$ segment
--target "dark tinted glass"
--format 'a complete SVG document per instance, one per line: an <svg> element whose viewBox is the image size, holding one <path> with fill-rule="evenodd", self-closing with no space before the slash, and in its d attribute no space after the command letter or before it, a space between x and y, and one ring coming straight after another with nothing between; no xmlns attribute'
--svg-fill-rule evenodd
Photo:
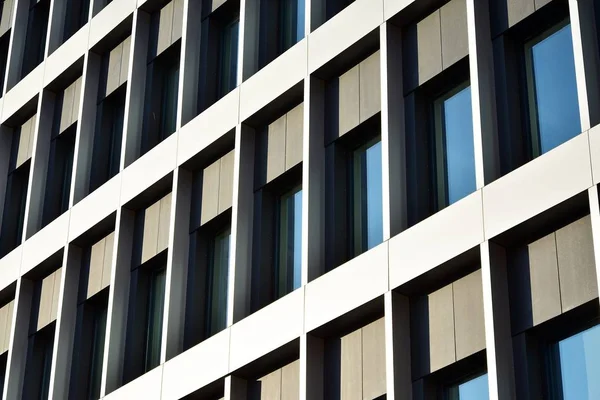
<svg viewBox="0 0 600 400"><path fill-rule="evenodd" d="M222 330L226 327L227 319L227 291L228 287L229 253L230 230L229 229L217 235L214 239L209 256L208 294L207 310L208 314L208 337Z"/></svg>
<svg viewBox="0 0 600 400"><path fill-rule="evenodd" d="M147 332L145 370L148 371L160 364L160 358L163 318L163 309L165 290L166 269L164 267L151 272L148 311L148 323Z"/></svg>
<svg viewBox="0 0 600 400"><path fill-rule="evenodd" d="M220 71L219 97L222 97L236 87L237 83L237 59L238 47L239 25L239 20L235 20L235 21L226 26L223 31L222 41Z"/></svg>
<svg viewBox="0 0 600 400"><path fill-rule="evenodd" d="M279 221L278 272L278 287L279 296L283 296L301 286L301 240L302 212L302 191L299 187L285 194L280 198L279 211Z"/></svg>

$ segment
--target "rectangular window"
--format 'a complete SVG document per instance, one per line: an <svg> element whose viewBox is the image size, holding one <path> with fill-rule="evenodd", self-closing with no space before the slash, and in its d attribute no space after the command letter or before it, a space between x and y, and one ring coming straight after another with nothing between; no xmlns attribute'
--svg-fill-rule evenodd
<svg viewBox="0 0 600 400"><path fill-rule="evenodd" d="M450 387L448 391L448 400L484 400L489 398L488 381L487 373L480 376Z"/></svg>
<svg viewBox="0 0 600 400"><path fill-rule="evenodd" d="M7 183L4 212L0 234L0 256L7 254L21 243L23 232L25 213L25 207L27 192L30 166L30 162L26 162L25 164L9 173Z"/></svg>
<svg viewBox="0 0 600 400"><path fill-rule="evenodd" d="M26 369L25 382L23 390L23 399L47 399L49 390L50 380L50 372L51 368L54 337L55 324L53 323L30 336L28 350L28 361L26 365Z"/></svg>
<svg viewBox="0 0 600 400"><path fill-rule="evenodd" d="M279 223L278 245L276 247L276 257L278 264L276 271L276 281L278 284L278 297L281 297L300 287L301 283L301 244L302 237L301 233L302 221L302 189L297 187L281 196L279 200Z"/></svg>
<svg viewBox="0 0 600 400"><path fill-rule="evenodd" d="M107 303L102 307L97 307L93 316L92 329L92 334L91 338L92 342L91 351L91 365L89 381L88 399L91 400L99 398L100 394L101 381L104 350L107 316Z"/></svg>
<svg viewBox="0 0 600 400"><path fill-rule="evenodd" d="M461 199L476 190L471 99L470 85L461 85L435 101L434 105L435 113L435 177L438 209L441 209Z"/></svg>
<svg viewBox="0 0 600 400"><path fill-rule="evenodd" d="M280 36L280 53L284 52L296 43L304 38L305 10L304 0L283 0L280 4Z"/></svg>
<svg viewBox="0 0 600 400"><path fill-rule="evenodd" d="M572 138L581 132L580 117L575 72L571 27L568 22L564 22L544 33L525 45L526 58L527 86L529 102L529 118L531 134L531 149L533 157L543 154Z"/></svg>
<svg viewBox="0 0 600 400"><path fill-rule="evenodd" d="M237 70L239 26L239 18L224 27L221 36L220 56L219 75L220 75L218 93L218 98L223 97L237 86Z"/></svg>
<svg viewBox="0 0 600 400"><path fill-rule="evenodd" d="M163 309L165 294L166 268L162 267L149 272L149 289L147 319L146 340L145 365L145 371L147 372L160 364L160 358L163 320Z"/></svg>
<svg viewBox="0 0 600 400"><path fill-rule="evenodd" d="M49 11L49 0L40 1L33 1L29 11L29 15L23 60L21 72L21 77L24 77L36 67L44 60Z"/></svg>
<svg viewBox="0 0 600 400"><path fill-rule="evenodd" d="M66 5L66 13L64 34L63 41L64 43L66 41L82 27L88 22L90 0L67 0Z"/></svg>
<svg viewBox="0 0 600 400"><path fill-rule="evenodd" d="M383 225L382 174L381 141L377 138L354 151L352 157L351 180L352 194L352 219L351 224L353 231L353 252L355 256L360 254L383 242Z"/></svg>
<svg viewBox="0 0 600 400"><path fill-rule="evenodd" d="M230 228L216 235L209 245L207 287L206 320L207 324L206 329L207 333L206 337L209 337L219 332L225 328L227 323L227 301L229 261Z"/></svg>

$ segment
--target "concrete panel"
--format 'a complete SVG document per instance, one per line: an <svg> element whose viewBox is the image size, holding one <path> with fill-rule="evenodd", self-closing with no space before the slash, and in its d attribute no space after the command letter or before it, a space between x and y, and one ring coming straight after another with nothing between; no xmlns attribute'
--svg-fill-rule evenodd
<svg viewBox="0 0 600 400"><path fill-rule="evenodd" d="M201 211L201 225L209 221L218 215L219 192L220 176L220 169L221 161L220 159L215 162L204 169L202 181L202 193L201 200L202 198Z"/></svg>
<svg viewBox="0 0 600 400"><path fill-rule="evenodd" d="M0 354L2 354L8 350L8 346L5 345L6 340L5 338L6 334L10 334L10 332L7 332L8 312L9 305L8 304L0 308Z"/></svg>
<svg viewBox="0 0 600 400"><path fill-rule="evenodd" d="M592 186L588 141L588 133L583 133L549 152L486 186L483 190L484 196L484 213L486 238L491 238L520 223Z"/></svg>
<svg viewBox="0 0 600 400"><path fill-rule="evenodd" d="M89 24L86 24L50 55L42 65L45 66L43 73L43 79L44 85L47 85L53 81L63 73L66 69L74 64L78 60L82 58L88 49Z"/></svg>
<svg viewBox="0 0 600 400"><path fill-rule="evenodd" d="M20 275L21 261L23 246L20 246L15 249L0 259L0 271L3 271L0 275L0 291L17 281Z"/></svg>
<svg viewBox="0 0 600 400"><path fill-rule="evenodd" d="M267 144L266 177L266 184L285 172L286 135L286 131L287 115L284 115L269 125L267 129Z"/></svg>
<svg viewBox="0 0 600 400"><path fill-rule="evenodd" d="M307 74L307 65L306 61L308 48L307 43L307 39L303 39L259 71L243 83L240 88L240 120L244 121L258 111L296 84L302 81ZM277 80L272 78L277 76Z"/></svg>
<svg viewBox="0 0 600 400"><path fill-rule="evenodd" d="M58 313L58 307L60 291L61 287L62 267L53 273L54 282L51 307L51 312L50 317L52 322L57 319Z"/></svg>
<svg viewBox="0 0 600 400"><path fill-rule="evenodd" d="M440 8L441 24L442 58L442 66L444 70L464 57L468 55L467 19L466 0L453 0Z"/></svg>
<svg viewBox="0 0 600 400"><path fill-rule="evenodd" d="M238 120L240 93L239 89L235 89L228 94L181 128L179 136L179 142L177 158L177 164L181 165L193 156L198 153L223 135L235 128Z"/></svg>
<svg viewBox="0 0 600 400"><path fill-rule="evenodd" d="M363 377L362 358L362 330L359 329L341 338L340 373L340 386L341 399L348 400L362 400Z"/></svg>
<svg viewBox="0 0 600 400"><path fill-rule="evenodd" d="M112 263L114 248L114 232L112 232L104 238L105 244L104 263L102 273L101 289L108 287L110 283L112 268Z"/></svg>
<svg viewBox="0 0 600 400"><path fill-rule="evenodd" d="M108 400L129 400L134 399L157 400L161 400L161 393L163 369L163 365L160 365L136 379L105 396L103 399Z"/></svg>
<svg viewBox="0 0 600 400"><path fill-rule="evenodd" d="M89 267L89 271L87 291L87 298L89 298L100 291L102 287L102 279L105 260L106 242L105 237L92 246Z"/></svg>
<svg viewBox="0 0 600 400"><path fill-rule="evenodd" d="M182 37L183 18L184 0L173 0L173 17L171 39L171 43L175 42Z"/></svg>
<svg viewBox="0 0 600 400"><path fill-rule="evenodd" d="M380 55L380 51L378 51L360 63L360 90L360 124L374 115L381 111L381 76Z"/></svg>
<svg viewBox="0 0 600 400"><path fill-rule="evenodd" d="M338 135L341 136L356 127L360 122L360 91L359 74L360 76L359 66L357 65L339 77L338 83L339 87L338 103L339 101L338 120L339 130Z"/></svg>
<svg viewBox="0 0 600 400"><path fill-rule="evenodd" d="M178 400L185 396L227 374L228 372L230 330L226 329L168 361L164 366L162 390L162 400Z"/></svg>
<svg viewBox="0 0 600 400"><path fill-rule="evenodd" d="M71 84L65 89L63 93L62 104L62 109L60 119L60 124L59 133L63 132L71 125L73 118L72 116L74 99L75 95L75 85Z"/></svg>
<svg viewBox="0 0 600 400"><path fill-rule="evenodd" d="M12 24L13 8L13 0L3 0L2 7L0 23L0 36L7 32L11 28Z"/></svg>
<svg viewBox="0 0 600 400"><path fill-rule="evenodd" d="M600 183L600 125L596 125L588 131L589 135L590 148L591 160L593 179L594 184Z"/></svg>
<svg viewBox="0 0 600 400"><path fill-rule="evenodd" d="M258 379L260 387L260 400L281 400L281 369L278 369Z"/></svg>
<svg viewBox="0 0 600 400"><path fill-rule="evenodd" d="M535 7L534 0L502 0L506 1L507 7L507 12L508 22L509 28L533 13L535 11Z"/></svg>
<svg viewBox="0 0 600 400"><path fill-rule="evenodd" d="M158 243L160 211L160 200L145 209L143 219L144 217L143 229L142 248L141 263L144 263L153 257L158 253L158 249L157 245Z"/></svg>
<svg viewBox="0 0 600 400"><path fill-rule="evenodd" d="M234 165L235 151L231 151L220 159L219 189L218 198L218 213L221 213L232 207L233 197L233 187Z"/></svg>
<svg viewBox="0 0 600 400"><path fill-rule="evenodd" d="M52 307L54 288L55 281L54 276L54 272L48 276L42 279L41 284L40 298L39 299L37 320L36 329L40 330L54 320L52 317Z"/></svg>
<svg viewBox="0 0 600 400"><path fill-rule="evenodd" d="M305 314L305 330L309 332L343 314L354 309L383 294L388 290L388 242L385 242L355 258L312 281L305 286L306 291Z"/></svg>
<svg viewBox="0 0 600 400"><path fill-rule="evenodd" d="M17 168L31 158L32 154L33 141L34 135L35 119L35 115L24 123L21 127L19 135L19 143L16 164L16 168Z"/></svg>
<svg viewBox="0 0 600 400"><path fill-rule="evenodd" d="M21 267L21 275L25 274L55 253L64 247L67 241L70 211L67 211L53 221L26 241L23 245L23 255Z"/></svg>
<svg viewBox="0 0 600 400"><path fill-rule="evenodd" d="M310 73L315 71L370 32L379 27L383 22L383 1L363 0L356 0L333 18L328 21L310 34L309 49L308 68Z"/></svg>
<svg viewBox="0 0 600 400"><path fill-rule="evenodd" d="M300 362L301 361L297 360L285 366L281 370L281 400L299 400L300 394Z"/></svg>
<svg viewBox="0 0 600 400"><path fill-rule="evenodd" d="M230 371L233 371L297 338L301 335L304 325L304 290L300 289L289 294L236 323L231 328L230 361ZM265 326L269 326L270 330L264 330ZM278 321L277 325L272 323Z"/></svg>
<svg viewBox="0 0 600 400"><path fill-rule="evenodd" d="M404 9L416 0L384 0L384 18L386 21L396 14Z"/></svg>
<svg viewBox="0 0 600 400"><path fill-rule="evenodd" d="M93 18L88 25L90 26L89 37L89 47L91 48L95 45L129 16L133 13L137 5L137 0L113 0L108 4L97 14Z"/></svg>
<svg viewBox="0 0 600 400"><path fill-rule="evenodd" d="M560 295L563 313L599 296L598 293L590 217L587 216L556 231L556 240L558 260L558 268L560 280Z"/></svg>
<svg viewBox="0 0 600 400"><path fill-rule="evenodd" d="M287 170L302 162L303 144L303 132L304 126L303 122L304 116L304 104L302 103L287 113L285 151L285 169Z"/></svg>
<svg viewBox="0 0 600 400"><path fill-rule="evenodd" d="M160 209L158 231L157 248L157 252L160 252L168 247L169 237L170 215L171 209L172 197L171 193L170 193L160 200Z"/></svg>
<svg viewBox="0 0 600 400"><path fill-rule="evenodd" d="M162 8L159 12L159 18L158 37L156 46L156 55L159 55L171 45L172 26L173 20L173 1L171 1Z"/></svg>
<svg viewBox="0 0 600 400"><path fill-rule="evenodd" d="M436 371L456 361L454 322L453 289L452 284L428 295L429 346L429 363L431 372Z"/></svg>
<svg viewBox="0 0 600 400"><path fill-rule="evenodd" d="M555 234L553 233L532 243L527 246L527 251L529 255L529 271L531 295L532 319L533 326L543 322L560 314L561 310L559 287L559 278Z"/></svg>
<svg viewBox="0 0 600 400"><path fill-rule="evenodd" d="M121 66L123 54L123 43L121 43L116 47L110 51L109 56L107 77L106 84L106 96L113 92L114 90L118 88L121 82ZM128 59L129 54L127 54L126 57Z"/></svg>
<svg viewBox="0 0 600 400"><path fill-rule="evenodd" d="M131 35L122 42L122 54L120 68L119 84L124 84L127 80L129 68L129 62L131 50Z"/></svg>
<svg viewBox="0 0 600 400"><path fill-rule="evenodd" d="M382 318L362 328L362 377L363 381L362 396L363 399L376 399L387 393L386 384L386 355L385 320L386 319Z"/></svg>
<svg viewBox="0 0 600 400"><path fill-rule="evenodd" d="M78 121L79 117L79 114L81 97L82 77L80 76L74 83L74 95L72 111L72 118L71 122L73 123Z"/></svg>
<svg viewBox="0 0 600 400"><path fill-rule="evenodd" d="M10 338L12 331L13 317L15 300L11 300L6 306L7 307L6 312L6 317L7 317L5 326L4 337L4 341L2 347L7 350L10 348Z"/></svg>
<svg viewBox="0 0 600 400"><path fill-rule="evenodd" d="M482 281L481 269L453 282L453 294L455 325L454 329L455 333L456 347L456 359L459 360L486 348L485 336Z"/></svg>
<svg viewBox="0 0 600 400"><path fill-rule="evenodd" d="M22 79L11 89L3 96L4 100L2 110L2 124L39 93L39 89L43 82L44 72L44 62L43 64L39 65L25 77Z"/></svg>
<svg viewBox="0 0 600 400"><path fill-rule="evenodd" d="M442 71L442 55L441 32L440 11L436 10L435 12L417 23L417 46L418 68L418 83L421 84L427 81Z"/></svg>
<svg viewBox="0 0 600 400"><path fill-rule="evenodd" d="M428 218L416 225L390 239L390 287L395 288L404 283L478 245L483 241L482 195L481 191L477 191Z"/></svg>

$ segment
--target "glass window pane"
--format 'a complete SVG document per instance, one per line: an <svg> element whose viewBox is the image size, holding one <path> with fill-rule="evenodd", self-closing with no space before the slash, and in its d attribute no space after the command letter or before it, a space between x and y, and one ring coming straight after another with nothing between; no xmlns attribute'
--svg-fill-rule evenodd
<svg viewBox="0 0 600 400"><path fill-rule="evenodd" d="M540 135L534 138L534 151L544 153L563 143L581 132L571 32L571 27L569 23L562 28L532 45L530 51L530 57L533 69L529 68L529 73L533 73L533 86L528 89L534 92L535 103L532 108L532 121L534 136ZM539 139L539 145L535 143Z"/></svg>
<svg viewBox="0 0 600 400"><path fill-rule="evenodd" d="M585 400L600 399L600 355L600 325L592 328L559 342L560 366L562 382L563 400Z"/></svg>
<svg viewBox="0 0 600 400"><path fill-rule="evenodd" d="M209 279L208 320L208 337L226 328L227 308L228 273L229 269L229 252L230 230L228 229L216 236L213 243L213 247L209 262L211 267L209 273Z"/></svg>
<svg viewBox="0 0 600 400"><path fill-rule="evenodd" d="M179 64L177 63L165 69L163 80L162 95L162 114L161 139L165 139L171 133L175 132L176 128L177 105L179 72Z"/></svg>
<svg viewBox="0 0 600 400"><path fill-rule="evenodd" d="M300 287L301 283L301 241L302 197L302 189L296 188L280 197L279 225L278 272L278 295L281 297Z"/></svg>
<svg viewBox="0 0 600 400"><path fill-rule="evenodd" d="M220 70L221 80L219 83L219 97L223 96L235 88L237 84L237 64L238 42L239 20L236 20L224 28L223 35L221 53L221 63Z"/></svg>
<svg viewBox="0 0 600 400"><path fill-rule="evenodd" d="M280 11L281 15L281 52L285 51L299 41L304 38L305 10L305 4L304 0L284 0L280 3L281 7Z"/></svg>
<svg viewBox="0 0 600 400"><path fill-rule="evenodd" d="M488 379L487 374L485 374L450 388L449 395L449 400L484 400L489 398L488 383Z"/></svg>
<svg viewBox="0 0 600 400"><path fill-rule="evenodd" d="M107 307L103 306L95 310L94 320L92 350L92 354L89 389L88 398L91 399L95 399L99 398L100 394L101 379L103 358L105 338L107 314Z"/></svg>
<svg viewBox="0 0 600 400"><path fill-rule="evenodd" d="M470 86L448 96L440 101L441 111L440 115L435 118L442 118L438 123L441 127L436 136L436 148L441 149L442 153L438 152L438 188L440 208L453 203L474 192L476 188L475 177L473 134L471 99Z"/></svg>
<svg viewBox="0 0 600 400"><path fill-rule="evenodd" d="M163 311L166 271L165 267L151 273L150 282L150 289L148 311L148 325L147 338L146 361L146 372L160 364L160 360L161 342L163 318Z"/></svg>

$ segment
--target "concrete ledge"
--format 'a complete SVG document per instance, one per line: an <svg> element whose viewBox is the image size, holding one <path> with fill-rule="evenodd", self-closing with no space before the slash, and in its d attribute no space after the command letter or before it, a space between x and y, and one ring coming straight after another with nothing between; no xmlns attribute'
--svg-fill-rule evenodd
<svg viewBox="0 0 600 400"><path fill-rule="evenodd" d="M3 257L0 261L0 291L3 290L14 282L16 282L20 276L21 262L23 246L21 245Z"/></svg>
<svg viewBox="0 0 600 400"><path fill-rule="evenodd" d="M45 63L44 61L39 65L11 89L3 96L4 100L1 123L3 123L40 92L43 82Z"/></svg>
<svg viewBox="0 0 600 400"><path fill-rule="evenodd" d="M68 68L72 65L79 59L84 56L88 48L88 43L90 24L88 23L77 32L50 55L45 61L44 80L44 86L46 86L53 81Z"/></svg>
<svg viewBox="0 0 600 400"><path fill-rule="evenodd" d="M407 7L416 0L384 0L384 17L386 21Z"/></svg>
<svg viewBox="0 0 600 400"><path fill-rule="evenodd" d="M89 49L94 46L103 38L136 10L136 0L113 0L93 18L90 25L89 42Z"/></svg>
<svg viewBox="0 0 600 400"><path fill-rule="evenodd" d="M41 230L28 239L23 245L23 255L21 269L21 275L25 274L44 261L53 254L65 247L67 242L70 216L70 210L64 213Z"/></svg>
<svg viewBox="0 0 600 400"><path fill-rule="evenodd" d="M110 400L130 400L134 399L155 400L161 400L161 394L163 365L161 365L148 372L124 386L105 396L103 399Z"/></svg>
<svg viewBox="0 0 600 400"><path fill-rule="evenodd" d="M590 150L592 171L593 181L594 185L600 183L600 125L597 125L588 131L589 139Z"/></svg>

